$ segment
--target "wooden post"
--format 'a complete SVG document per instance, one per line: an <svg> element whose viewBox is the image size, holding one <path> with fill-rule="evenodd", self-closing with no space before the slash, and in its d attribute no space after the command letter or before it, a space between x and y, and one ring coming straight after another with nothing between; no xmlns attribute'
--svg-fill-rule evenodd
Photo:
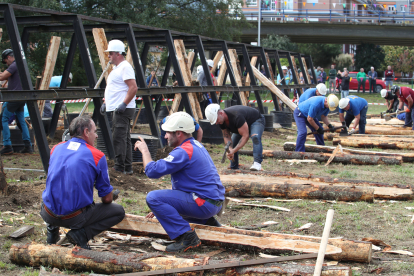
<svg viewBox="0 0 414 276"><path fill-rule="evenodd" d="M294 56L290 56L291 58L292 63L293 67L294 74L296 75L296 78L298 82L297 84L300 84L300 79L297 69L295 58ZM301 88L302 92L301 94L303 94L304 90L305 89Z"/></svg>
<svg viewBox="0 0 414 276"><path fill-rule="evenodd" d="M265 53L266 59L267 64L270 72L272 83L275 84L274 74L273 71L270 60L268 53ZM281 106L279 98L276 96L278 106L279 104L279 109L282 110L282 106Z"/></svg>
<svg viewBox="0 0 414 276"><path fill-rule="evenodd" d="M308 84L311 84L311 81L308 70L305 59L304 57L301 57L303 66L305 71L305 75L308 81ZM312 67L311 70L313 70Z"/></svg>
<svg viewBox="0 0 414 276"><path fill-rule="evenodd" d="M227 71L227 64L226 62L222 62L222 66L221 64L219 75L217 79L217 85L220 86L224 85L226 83L224 83Z"/></svg>
<svg viewBox="0 0 414 276"><path fill-rule="evenodd" d="M60 37L52 36L52 37L50 41L48 52L46 58L45 65L42 76L42 80L40 84L39 90L45 90L49 89L50 82L53 74L54 68L56 63L56 59L59 51L59 47L61 39ZM45 102L45 100L40 100L42 101L38 101L40 116L42 116Z"/></svg>
<svg viewBox="0 0 414 276"><path fill-rule="evenodd" d="M186 56L185 48L183 40L174 40L174 45L176 50L177 58L183 77L185 86L191 86L191 77L190 66L187 55ZM203 118L203 115L198 101L194 93L188 93L190 104L196 121ZM181 100L181 94L175 94L174 100L171 108L170 113L171 114L177 111Z"/></svg>
<svg viewBox="0 0 414 276"><path fill-rule="evenodd" d="M249 73L247 73L245 82L245 86L250 86L251 82L251 78ZM250 61L252 67L255 67L257 62L257 56L253 56L251 59L251 63ZM245 91L246 96L249 98L250 92L251 91Z"/></svg>
<svg viewBox="0 0 414 276"><path fill-rule="evenodd" d="M237 62L237 53L235 49L229 49L229 52L230 60L235 77L237 85L240 86L242 86L242 81L241 76L238 69ZM247 106L248 104L248 99L246 96L245 92L240 92L240 96L242 104L242 105Z"/></svg>
<svg viewBox="0 0 414 276"><path fill-rule="evenodd" d="M322 267L325 255L326 249L326 245L327 247L331 227L333 219L334 211L333 209L329 209L327 215L326 221L322 237L320 247L318 254L317 261L315 267L314 276L319 276L321 275Z"/></svg>
<svg viewBox="0 0 414 276"><path fill-rule="evenodd" d="M221 59L223 55L223 51L218 51L213 60L213 67L211 71L211 72L214 76L214 74L218 66L218 64Z"/></svg>
<svg viewBox="0 0 414 276"><path fill-rule="evenodd" d="M103 28L94 28L93 27L92 32L96 46L102 70L104 70L107 65L109 61L109 58L107 53L104 51L108 49L108 43L106 37L105 32ZM111 65L104 75L106 81L109 74L112 70L112 66Z"/></svg>

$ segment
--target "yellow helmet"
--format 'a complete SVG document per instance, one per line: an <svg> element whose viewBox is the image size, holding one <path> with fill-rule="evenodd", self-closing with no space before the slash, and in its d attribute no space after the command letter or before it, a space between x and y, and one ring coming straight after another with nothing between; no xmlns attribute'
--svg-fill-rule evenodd
<svg viewBox="0 0 414 276"><path fill-rule="evenodd" d="M330 94L327 98L327 102L330 110L333 111L336 109L339 104L339 100L338 100L337 96L333 95L335 94Z"/></svg>

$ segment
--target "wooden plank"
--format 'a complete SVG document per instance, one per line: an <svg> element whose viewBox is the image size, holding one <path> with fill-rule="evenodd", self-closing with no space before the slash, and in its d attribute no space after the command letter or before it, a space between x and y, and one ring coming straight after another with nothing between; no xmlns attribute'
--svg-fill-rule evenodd
<svg viewBox="0 0 414 276"><path fill-rule="evenodd" d="M192 75L191 68L191 66L193 62L193 60L195 56L195 52L194 51L190 51L192 52L189 52L188 57L188 66L190 70L190 74Z"/></svg>
<svg viewBox="0 0 414 276"><path fill-rule="evenodd" d="M300 79L296 64L295 58L294 56L290 56L291 58L292 63L293 67L293 71L296 76L297 81L298 83L296 84L300 84ZM305 89L301 88L302 92L303 95L304 90Z"/></svg>
<svg viewBox="0 0 414 276"><path fill-rule="evenodd" d="M219 76L217 78L217 85L220 86L225 85L225 83L224 83L227 71L227 64L226 62L222 62L220 69Z"/></svg>
<svg viewBox="0 0 414 276"><path fill-rule="evenodd" d="M303 57L301 57L303 66L305 71L305 75L307 79L309 85L310 83L311 85L311 81L310 77L306 63L305 58ZM313 70L313 68L310 69Z"/></svg>
<svg viewBox="0 0 414 276"><path fill-rule="evenodd" d="M218 51L215 56L213 60L213 68L211 69L211 73L214 75L218 66L218 64L221 59L223 55L223 51Z"/></svg>
<svg viewBox="0 0 414 276"><path fill-rule="evenodd" d="M41 81L39 89L41 90L45 90L49 89L49 87L55 66L60 44L61 38L56 36L52 36L52 37L49 44L48 52L46 58L44 69L42 75L42 81ZM44 107L45 100L40 100L42 101L38 101L40 116L42 116Z"/></svg>
<svg viewBox="0 0 414 276"><path fill-rule="evenodd" d="M103 28L94 28L93 27L92 32L97 50L102 70L104 70L109 62L109 58L108 53L104 52L108 49L108 43L106 38L105 31ZM112 66L110 66L110 67L106 72L104 75L106 82L110 72L112 71Z"/></svg>
<svg viewBox="0 0 414 276"><path fill-rule="evenodd" d="M34 233L34 226L23 226L8 236L14 238L19 238L24 237L26 236Z"/></svg>
<svg viewBox="0 0 414 276"><path fill-rule="evenodd" d="M131 51L129 46L127 52L125 60L128 61L133 67L134 69L133 59L132 61L132 56Z"/></svg>
<svg viewBox="0 0 414 276"><path fill-rule="evenodd" d="M237 63L238 59L237 53L235 49L229 49L230 62L232 67L233 71L237 86L243 86L240 72L239 72ZM241 91L239 94L241 99L242 105L247 106L248 104L248 100L245 93Z"/></svg>
<svg viewBox="0 0 414 276"><path fill-rule="evenodd" d="M320 276L322 272L322 268L325 255L326 246L328 242L329 237L333 219L334 211L333 209L329 209L327 215L323 233L319 252L318 253L317 261L315 265L315 270L313 276Z"/></svg>
<svg viewBox="0 0 414 276"><path fill-rule="evenodd" d="M275 81L274 76L273 69L271 65L270 59L268 53L265 53L266 59L267 64L270 72L272 84L273 83L274 85ZM282 109L279 98L276 95L277 103L279 106L279 107L281 111Z"/></svg>
<svg viewBox="0 0 414 276"><path fill-rule="evenodd" d="M269 80L255 67L251 68L253 69L255 77L261 81L263 85L264 85L269 88L269 90L282 100L282 102L286 104L293 112L297 106L297 105L292 102L281 90L276 87L274 83L273 83Z"/></svg>

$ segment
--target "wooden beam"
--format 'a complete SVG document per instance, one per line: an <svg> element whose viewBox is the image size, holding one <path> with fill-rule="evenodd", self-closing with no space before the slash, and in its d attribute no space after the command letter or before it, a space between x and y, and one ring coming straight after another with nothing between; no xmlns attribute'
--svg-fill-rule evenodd
<svg viewBox="0 0 414 276"><path fill-rule="evenodd" d="M247 73L245 82L245 86L250 86L251 82L251 78L249 73ZM258 57L257 56L253 56L250 63L252 67L255 67L257 62ZM246 96L249 98L250 92L251 91L245 91Z"/></svg>
<svg viewBox="0 0 414 276"><path fill-rule="evenodd" d="M303 67L304 65L305 75L308 81L308 84L311 84L311 80L310 77L306 63L305 59L306 58L302 57L301 56ZM313 68L310 69L313 70Z"/></svg>
<svg viewBox="0 0 414 276"><path fill-rule="evenodd" d="M92 32L97 50L102 70L104 70L109 62L109 58L108 53L104 52L108 49L108 43L106 38L105 31L103 28L94 28L93 27ZM112 67L111 65L104 75L106 82L110 72L112 71Z"/></svg>
<svg viewBox="0 0 414 276"><path fill-rule="evenodd" d="M222 62L220 69L219 76L218 74L217 81L217 85L220 86L225 85L225 83L224 83L227 71L227 64L226 62Z"/></svg>
<svg viewBox="0 0 414 276"><path fill-rule="evenodd" d="M218 51L215 56L213 60L213 67L211 71L212 74L214 75L218 66L218 64L221 59L223 55L223 51Z"/></svg>
<svg viewBox="0 0 414 276"><path fill-rule="evenodd" d="M266 59L267 64L270 72L271 78L272 83L275 84L275 80L272 66L271 65L270 59L268 53L265 53ZM279 109L282 110L282 106L281 106L279 98L276 96L278 106L279 104Z"/></svg>
<svg viewBox="0 0 414 276"><path fill-rule="evenodd" d="M192 75L191 68L191 66L193 62L195 56L195 52L194 51L190 51L192 52L189 52L188 57L188 65L190 70L190 74Z"/></svg>
<svg viewBox="0 0 414 276"><path fill-rule="evenodd" d="M133 59L132 61L132 56L131 51L129 46L127 52L125 60L128 61L133 67L134 69Z"/></svg>
<svg viewBox="0 0 414 276"><path fill-rule="evenodd" d="M48 90L51 80L55 66L60 44L61 38L56 36L52 36L52 37L49 44L48 52L46 58L45 65L42 76L42 81L41 81L39 89L42 90ZM38 101L40 116L42 116L45 102L45 100L40 100L42 101Z"/></svg>
<svg viewBox="0 0 414 276"><path fill-rule="evenodd" d="M295 58L294 56L290 56L291 58L292 63L293 67L293 71L296 76L296 78L298 82L297 84L300 84L300 79L296 64ZM304 90L305 89L301 88L302 92L303 95Z"/></svg>
<svg viewBox="0 0 414 276"><path fill-rule="evenodd" d="M230 62L233 70L237 85L239 86L243 86L240 72L239 72L237 63L238 59L237 53L235 49L229 49ZM247 106L248 104L248 99L246 96L245 92L241 92L243 91L239 92L242 104L242 105Z"/></svg>
<svg viewBox="0 0 414 276"><path fill-rule="evenodd" d="M282 102L286 104L293 112L297 106L297 105L292 102L283 92L276 87L274 83L273 83L262 74L256 67L252 67L255 77L261 81L263 85L264 85L269 88L269 90L282 100Z"/></svg>

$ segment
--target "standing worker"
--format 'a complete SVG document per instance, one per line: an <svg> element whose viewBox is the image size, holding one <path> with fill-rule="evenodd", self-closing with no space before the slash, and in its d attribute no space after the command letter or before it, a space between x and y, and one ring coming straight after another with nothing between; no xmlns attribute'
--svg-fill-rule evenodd
<svg viewBox="0 0 414 276"><path fill-rule="evenodd" d="M341 88L341 98L346 98L349 94L349 85L350 81L349 72L344 68L345 69L343 73L340 78L341 78L341 84L340 82Z"/></svg>
<svg viewBox="0 0 414 276"><path fill-rule="evenodd" d="M411 127L411 125L413 130L414 130L413 118L414 114L413 109L414 105L413 104L414 95L414 91L411 89L407 87L400 87L396 85L394 85L391 90L391 92L397 95L399 99L399 105L397 111L402 110L404 104L408 106L405 109L406 115L404 127Z"/></svg>
<svg viewBox="0 0 414 276"><path fill-rule="evenodd" d="M357 76L358 86L357 92L359 93L360 87L362 84L363 93L365 93L366 77L366 73L364 72L364 68L361 68L359 73L358 71L356 78Z"/></svg>
<svg viewBox="0 0 414 276"><path fill-rule="evenodd" d="M51 118L53 114L53 111L51 105L50 100L46 100L45 103L42 117L45 118ZM49 88L60 88L62 78L61 74L60 76L53 76L50 83ZM72 73L69 73L68 83L72 83L73 77Z"/></svg>
<svg viewBox="0 0 414 276"><path fill-rule="evenodd" d="M254 162L250 169L250 170L259 171L261 170L262 156L263 148L261 139L265 125L265 120L263 115L257 110L251 107L239 105L229 107L223 110L220 109L220 105L216 104L210 104L205 111L206 118L210 121L211 125L218 124L222 130L223 134L224 142L226 144L230 141L232 142L227 156L231 161L231 169L239 169L238 155L238 151L246 144L250 137L253 143L253 152Z"/></svg>
<svg viewBox="0 0 414 276"><path fill-rule="evenodd" d="M156 87L158 86L158 82L156 74L156 71L154 70L153 69L148 77L147 76L146 82L147 86ZM153 78L152 81L151 85L150 83L152 77Z"/></svg>
<svg viewBox="0 0 414 276"><path fill-rule="evenodd" d="M24 116L24 108L25 102L21 101L19 102L7 102L3 104L2 121L3 133L3 146L4 146L0 152L0 155L4 155L13 154L13 150L12 145L10 138L10 131L9 127L8 122L11 116L15 114L17 119L20 124L22 132L22 137L24 144L24 149L19 152L22 153L32 153L33 151L28 128ZM22 90L19 74L13 51L11 49L7 49L2 52L2 63L8 65L8 68L2 72L0 70L0 81L8 80L8 90Z"/></svg>
<svg viewBox="0 0 414 276"><path fill-rule="evenodd" d="M174 147L169 156L154 162L151 158L147 145L141 137L135 144L135 150L139 149L142 154L145 173L150 178L158 178L171 173L172 190L158 190L149 192L146 198L147 205L153 211L145 217L151 218L155 215L171 239L177 240L166 247L166 252L182 252L199 246L201 242L194 229L190 227L189 223L194 223L213 226L222 226L214 217L221 210L224 199L225 189L222 184L216 168L209 154L202 144L195 140L191 135L195 130L193 118L185 112L175 112L162 126L167 138L169 146Z"/></svg>
<svg viewBox="0 0 414 276"><path fill-rule="evenodd" d="M320 96L316 96L309 99L299 104L294 111L294 117L297 127L298 133L296 143L296 147L295 151L300 152L305 152L305 145L307 134L307 125L312 132L317 132L314 136L318 145L324 145L324 130L322 126L316 118L321 117L322 121L329 127L330 131L334 131L334 127L329 121L327 116L330 110L334 111L338 105L338 98L334 94L330 94L328 97Z"/></svg>
<svg viewBox="0 0 414 276"><path fill-rule="evenodd" d="M336 87L336 79L337 71L334 64L332 64L329 73L329 93L333 93L335 93ZM331 87L334 90L331 92Z"/></svg>
<svg viewBox="0 0 414 276"><path fill-rule="evenodd" d="M387 89L382 89L381 91L381 95L386 101L387 109L386 113L389 113L396 112L398 108L399 104L398 96L394 93L392 91L388 92Z"/></svg>
<svg viewBox="0 0 414 276"><path fill-rule="evenodd" d="M372 90L374 94L376 91L376 80L378 76L377 72L374 69L374 67L371 67L371 69L368 73L369 81L369 92L371 95L371 90Z"/></svg>
<svg viewBox="0 0 414 276"><path fill-rule="evenodd" d="M349 96L344 98L339 101L339 117L343 127L349 127L352 121L355 119L354 125L351 127L350 134L354 133L357 126L359 125L359 134L365 134L366 116L368 108L368 102L363 98L356 96ZM346 110L346 115L344 118L344 113Z"/></svg>
<svg viewBox="0 0 414 276"><path fill-rule="evenodd" d="M305 91L299 98L299 102L297 103L301 103L312 97L317 96L325 96L327 91L326 86L325 84L321 83L317 85L316 88L310 88Z"/></svg>
<svg viewBox="0 0 414 276"><path fill-rule="evenodd" d="M137 91L137 86L134 71L130 63L125 60L125 46L123 42L119 40L111 40L108 44L108 48L105 52L109 52L109 62L115 66L109 75L107 81L107 85L105 89L105 101L101 107L100 111L103 116L106 111L113 112L112 129L114 152L115 150L115 170L127 174L132 174L132 149L130 133L131 122L136 108L135 98Z"/></svg>

